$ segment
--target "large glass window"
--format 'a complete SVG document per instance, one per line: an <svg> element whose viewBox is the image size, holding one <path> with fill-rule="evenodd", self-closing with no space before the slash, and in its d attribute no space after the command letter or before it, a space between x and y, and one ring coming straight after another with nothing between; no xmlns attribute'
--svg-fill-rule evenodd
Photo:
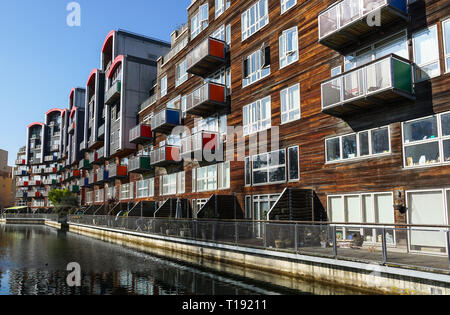
<svg viewBox="0 0 450 315"><path fill-rule="evenodd" d="M230 4L231 0L215 0L215 18L217 18L225 11L230 7Z"/></svg>
<svg viewBox="0 0 450 315"><path fill-rule="evenodd" d="M259 0L254 4L242 14L241 18L242 30L242 41L248 38L269 23L268 4L268 0Z"/></svg>
<svg viewBox="0 0 450 315"><path fill-rule="evenodd" d="M186 67L187 63L186 59L181 62L182 63L177 64L176 69L176 87L185 82L188 78L188 74L186 71Z"/></svg>
<svg viewBox="0 0 450 315"><path fill-rule="evenodd" d="M287 123L299 119L301 114L300 109L300 84L295 85L281 91L281 123Z"/></svg>
<svg viewBox="0 0 450 315"><path fill-rule="evenodd" d="M444 58L445 62L446 72L450 72L450 18L442 23L443 30L444 46Z"/></svg>
<svg viewBox="0 0 450 315"><path fill-rule="evenodd" d="M405 163L405 167L438 165L442 163L450 163L450 113L447 112L433 116L407 122L403 123L403 134Z"/></svg>
<svg viewBox="0 0 450 315"><path fill-rule="evenodd" d="M328 196L328 214L331 222L357 225L361 223L390 224L395 224L394 210L393 206L394 202L392 193L366 193L362 194L352 194L346 195ZM366 243L382 243L382 230L380 226L365 226L364 228L354 227L337 227L337 239L350 239L356 233L360 234ZM393 229L386 229L386 241L391 244L395 244L395 237Z"/></svg>
<svg viewBox="0 0 450 315"><path fill-rule="evenodd" d="M417 66L416 73L416 80L419 81L424 80L440 75L439 49L438 42L437 31L437 27L435 24L434 26L413 34L412 36L414 55L414 60Z"/></svg>
<svg viewBox="0 0 450 315"><path fill-rule="evenodd" d="M279 38L279 50L280 66L279 64L280 69L299 60L299 56L298 49L298 32L297 27L293 27L293 28L283 31L282 35Z"/></svg>
<svg viewBox="0 0 450 315"><path fill-rule="evenodd" d="M164 76L161 80L161 97L165 96L167 93L167 76Z"/></svg>
<svg viewBox="0 0 450 315"><path fill-rule="evenodd" d="M286 182L286 150L280 150L253 156L252 163L253 185L258 185L262 184Z"/></svg>
<svg viewBox="0 0 450 315"><path fill-rule="evenodd" d="M291 8L296 5L297 1L298 0L281 0L281 14L285 13L285 12Z"/></svg>
<svg viewBox="0 0 450 315"><path fill-rule="evenodd" d="M270 60L267 64L265 61L266 55L265 57L267 47L266 49L261 49L254 52L250 55L248 57L244 63L243 68L244 68L243 83L243 88L261 79L270 75Z"/></svg>
<svg viewBox="0 0 450 315"><path fill-rule="evenodd" d="M341 136L325 140L326 156L326 162L332 162L344 160L351 160L356 158L369 157L391 153L390 143L389 126L378 128L357 133Z"/></svg>
<svg viewBox="0 0 450 315"><path fill-rule="evenodd" d="M292 147L288 148L288 156L289 164L288 162L289 170L288 168L289 176L289 181L297 181L300 179L299 164L299 146L294 146L296 147Z"/></svg>
<svg viewBox="0 0 450 315"><path fill-rule="evenodd" d="M243 107L243 118L244 126L243 130L245 135L253 134L254 133L268 129L271 127L271 97L269 96Z"/></svg>
<svg viewBox="0 0 450 315"><path fill-rule="evenodd" d="M208 27L209 14L208 3L205 4L199 7L199 11L192 17L191 22L191 39L195 38L195 37Z"/></svg>

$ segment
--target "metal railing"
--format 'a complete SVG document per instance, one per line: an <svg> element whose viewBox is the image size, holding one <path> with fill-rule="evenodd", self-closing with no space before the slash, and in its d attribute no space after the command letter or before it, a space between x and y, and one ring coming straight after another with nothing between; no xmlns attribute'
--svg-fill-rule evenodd
<svg viewBox="0 0 450 315"><path fill-rule="evenodd" d="M140 105L139 111L143 111L144 110L150 106L157 102L158 98L158 97L157 93L156 93L152 95L147 99Z"/></svg>
<svg viewBox="0 0 450 315"><path fill-rule="evenodd" d="M322 222L246 221L186 220L181 219L107 216L72 216L68 218L68 223L87 225L142 233L147 234L232 245L233 246L246 247L346 260L358 261L366 263L387 264L402 267L420 267L430 271L450 272L450 226L401 225L359 224L346 224Z"/></svg>
<svg viewBox="0 0 450 315"><path fill-rule="evenodd" d="M30 214L32 213L26 214L10 214L3 213L0 217L3 219L43 219L51 221L58 221L58 214Z"/></svg>

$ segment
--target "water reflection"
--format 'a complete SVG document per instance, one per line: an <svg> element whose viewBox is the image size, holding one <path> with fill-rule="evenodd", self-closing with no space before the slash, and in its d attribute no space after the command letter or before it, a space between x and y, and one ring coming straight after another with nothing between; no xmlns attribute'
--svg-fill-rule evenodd
<svg viewBox="0 0 450 315"><path fill-rule="evenodd" d="M52 228L40 226L0 225L0 294L29 295L54 294L62 295L75 294L98 294L165 295L210 294L215 295L280 294L293 293L278 287L260 286L251 282L196 268L176 262L170 261L116 245L69 233L62 233ZM69 272L65 269L70 262L78 262L82 269L82 286L78 288L71 288L66 285L66 278Z"/></svg>

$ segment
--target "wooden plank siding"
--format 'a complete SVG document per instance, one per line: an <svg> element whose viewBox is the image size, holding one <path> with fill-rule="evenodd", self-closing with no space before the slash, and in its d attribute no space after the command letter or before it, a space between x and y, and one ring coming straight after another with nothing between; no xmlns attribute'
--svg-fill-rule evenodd
<svg viewBox="0 0 450 315"><path fill-rule="evenodd" d="M153 174L132 174L129 179L115 182L118 188L120 183L133 182L155 176L155 197L140 200L161 201L176 197L188 199L207 199L214 194L236 194L241 209L245 209L245 195L279 194L287 187L315 190L323 206L327 209L327 195L369 192L385 192L450 187L450 165L408 169L404 168L401 122L442 112L450 111L450 74L445 74L443 38L441 21L450 17L450 2L440 0L418 1L410 6L411 19L407 27L409 40L413 32L438 23L441 75L416 85L416 101L412 104L392 104L358 113L342 119L322 113L321 100L321 83L330 78L332 68L343 63L342 55L318 43L318 14L337 1L325 0L297 1L295 7L281 15L280 0L269 0L269 24L245 40L241 41L241 14L256 1L231 0L231 7L215 20L214 0L197 0L188 10L188 33L190 38L190 19L202 4L209 2L209 26L196 37L181 51L164 65L161 59L158 64L158 83L157 92L160 96L160 79L167 74L167 95L139 114L139 122L151 113L157 114L170 100L190 93L204 82L202 78L190 75L187 81L175 88L175 67L208 36L222 25L231 25L230 59L231 63L231 106L227 118L228 126L243 126L243 107L266 96L271 95L272 126L280 129L280 148L299 146L300 180L296 182L257 186L245 186L245 169L243 161L231 161L230 189L204 192L192 192L192 169L199 166L197 162L186 163L166 169L158 167ZM386 125L390 125L391 154L382 156L327 164L325 160L325 139ZM264 44L271 47L271 75L246 87L242 87L242 61L246 57ZM301 116L299 120L281 125L280 90L298 83L300 84ZM298 26L299 61L279 70L279 37L283 31ZM175 196L159 196L159 176L185 170L185 193ZM187 115L183 122L186 127L193 128L195 116ZM165 135L157 134L154 145L166 139ZM396 221L405 223L405 216L396 212ZM244 135L233 135L235 144ZM249 155L249 137L246 137L247 151ZM389 34L380 34L377 39L382 39ZM411 43L409 56L413 56ZM389 32L398 32L398 28ZM143 148L138 144L137 149Z"/></svg>

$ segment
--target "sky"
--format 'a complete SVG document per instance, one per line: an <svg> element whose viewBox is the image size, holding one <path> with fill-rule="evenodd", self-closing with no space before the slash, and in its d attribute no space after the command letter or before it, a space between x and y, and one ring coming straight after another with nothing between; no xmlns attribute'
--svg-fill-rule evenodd
<svg viewBox="0 0 450 315"><path fill-rule="evenodd" d="M80 10L80 26L70 27L67 23L67 17L74 13L73 9L68 12L67 7L73 0L0 0L0 148L9 151L9 165L13 166L19 148L26 143L26 127L31 123L44 121L46 112L51 108L67 108L69 94L72 87L84 87L91 70L100 67L100 51L107 34L112 30L122 29L170 42L170 33L187 21L187 8L191 0L77 0Z"/></svg>

